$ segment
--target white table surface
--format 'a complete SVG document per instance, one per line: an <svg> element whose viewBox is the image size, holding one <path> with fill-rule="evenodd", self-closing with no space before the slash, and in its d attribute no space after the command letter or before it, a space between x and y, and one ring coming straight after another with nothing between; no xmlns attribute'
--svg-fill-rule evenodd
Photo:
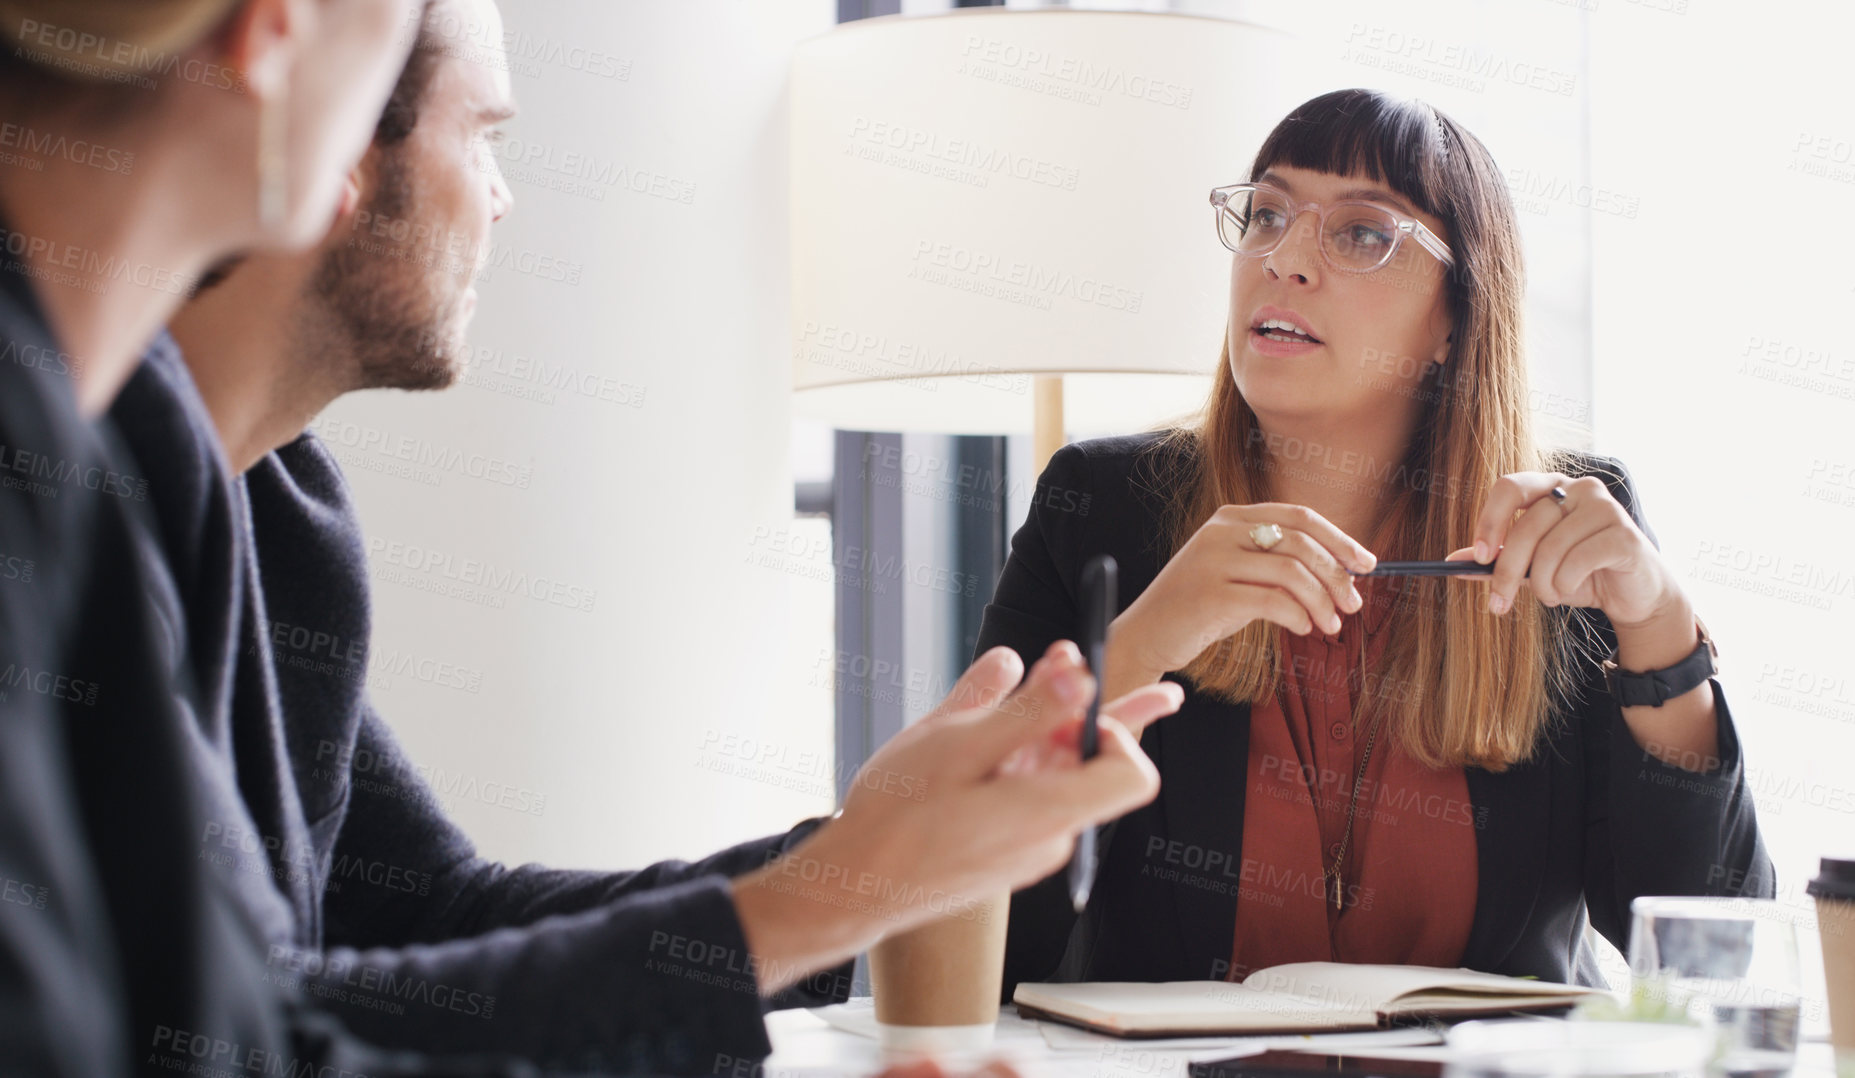
<svg viewBox="0 0 1855 1078"><path fill-rule="evenodd" d="M1230 1050L1169 1047L1166 1041L1115 1041L1108 1038L1086 1048L1061 1050L1049 1047L1036 1021L1020 1018L1013 1007L1004 1007L1001 1012L991 1057L1007 1059L1027 1078L1061 1075L1071 1078L1172 1078L1184 1075L1187 1063L1194 1059L1212 1059L1233 1054ZM834 1027L808 1010L779 1011L766 1016L773 1052L753 1078L828 1078L877 1075L885 1064L876 1040ZM1818 1040L1801 1044L1793 1078L1834 1078L1833 1058L1828 1043Z"/></svg>

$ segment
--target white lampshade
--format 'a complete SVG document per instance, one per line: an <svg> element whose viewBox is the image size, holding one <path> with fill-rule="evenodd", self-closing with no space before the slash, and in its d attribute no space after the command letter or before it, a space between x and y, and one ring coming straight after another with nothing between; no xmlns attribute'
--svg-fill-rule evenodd
<svg viewBox="0 0 1855 1078"><path fill-rule="evenodd" d="M982 433L1017 432L1032 426L1032 375L1063 374L1068 428L1094 432L1139 429L1199 407L1207 395L1226 321L1230 256L1216 238L1209 189L1247 178L1248 163L1269 128L1312 91L1287 35L1243 23L1183 15L991 8L927 17L892 17L854 22L798 46L791 85L792 364L796 415L854 429Z"/></svg>

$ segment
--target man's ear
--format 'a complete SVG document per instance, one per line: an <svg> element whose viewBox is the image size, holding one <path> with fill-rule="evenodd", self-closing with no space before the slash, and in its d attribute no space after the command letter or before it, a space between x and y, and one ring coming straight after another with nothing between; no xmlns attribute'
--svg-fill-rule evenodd
<svg viewBox="0 0 1855 1078"><path fill-rule="evenodd" d="M371 145L361 159L344 177L325 242L344 243L349 235L365 227L369 223L356 218L372 193L377 150Z"/></svg>
<svg viewBox="0 0 1855 1078"><path fill-rule="evenodd" d="M353 214L360 206L362 199L362 179L360 175L360 167L359 163L345 175L337 206L337 216L344 219Z"/></svg>

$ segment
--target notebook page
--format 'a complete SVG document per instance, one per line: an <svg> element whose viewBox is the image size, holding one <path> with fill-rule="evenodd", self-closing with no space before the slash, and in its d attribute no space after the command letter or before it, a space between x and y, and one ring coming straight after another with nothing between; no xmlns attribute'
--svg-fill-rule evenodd
<svg viewBox="0 0 1855 1078"><path fill-rule="evenodd" d="M1446 993L1455 1000L1469 995L1493 997L1504 1003L1512 997L1527 997L1528 1002L1538 1002L1538 997L1563 998L1567 1003L1592 992L1587 988L1467 970L1405 965L1382 965L1315 962L1287 964L1256 971L1242 983L1247 986L1345 1010L1369 1010L1374 1013L1393 1011L1393 1002L1417 993Z"/></svg>
<svg viewBox="0 0 1855 1078"><path fill-rule="evenodd" d="M1348 1009L1337 1004L1268 993L1246 985L1207 981L1154 983L1103 982L1017 985L1014 1002L1104 1028L1132 1032L1199 1029L1317 1029L1351 1025L1375 1026L1376 1014L1373 1010Z"/></svg>

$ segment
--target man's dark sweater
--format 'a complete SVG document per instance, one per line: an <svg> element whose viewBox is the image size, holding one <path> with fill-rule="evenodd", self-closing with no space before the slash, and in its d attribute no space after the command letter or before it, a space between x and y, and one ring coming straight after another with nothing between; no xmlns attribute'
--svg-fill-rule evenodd
<svg viewBox="0 0 1855 1078"><path fill-rule="evenodd" d="M61 350L20 263L0 261L0 579L0 1073L93 1077L206 1069L272 1074L528 1074L490 1060L437 1062L400 1053L384 1054L354 1040L295 993L264 983L266 943L251 906L200 853L207 798L220 768L200 744L205 695L188 672L192 639L145 500L144 469L128 456L108 423L93 425L78 414L71 375L79 361Z"/></svg>
<svg viewBox="0 0 1855 1078"><path fill-rule="evenodd" d="M667 862L635 872L598 873L485 862L447 816L364 696L369 600L362 540L338 466L312 435L285 446L229 486L208 417L176 349L165 339L150 351L113 412L140 456L156 462L148 480L194 639L194 667L213 701L201 733L236 775L236 787L208 792L217 810L201 848L240 883L271 939L268 978L302 986L361 1035L394 1048L507 1051L549 1065L594 1070L711 1073L720 1062L762 1058L769 1050L761 1015L768 1006L826 1003L848 996L848 966L825 972L769 1004L763 1003L727 882L805 838L819 821L691 863ZM290 645L294 628L338 642L309 655Z"/></svg>
<svg viewBox="0 0 1855 1078"><path fill-rule="evenodd" d="M261 1052L291 1052L279 993L249 990L263 953L238 903L190 857L198 819L189 770L194 694L178 667L185 639L149 544L133 467L124 464L108 428L94 426L78 414L72 374L78 362L60 348L22 264L0 256L0 608L0 981L0 1073L107 1077L193 1061L174 1050L176 1029ZM0 241L19 237L0 224Z"/></svg>

